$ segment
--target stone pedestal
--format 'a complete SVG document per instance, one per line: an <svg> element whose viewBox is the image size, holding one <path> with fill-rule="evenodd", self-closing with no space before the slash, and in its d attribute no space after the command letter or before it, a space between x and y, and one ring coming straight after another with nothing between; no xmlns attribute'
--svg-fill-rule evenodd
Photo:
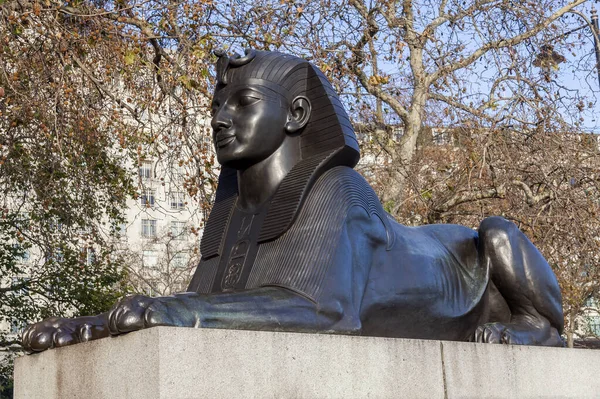
<svg viewBox="0 0 600 399"><path fill-rule="evenodd" d="M600 351L569 349L508 346L434 341L310 334L175 328L161 327L59 349L17 359L15 367L15 399L122 398L132 399L241 398L487 398L591 398L600 396Z"/></svg>

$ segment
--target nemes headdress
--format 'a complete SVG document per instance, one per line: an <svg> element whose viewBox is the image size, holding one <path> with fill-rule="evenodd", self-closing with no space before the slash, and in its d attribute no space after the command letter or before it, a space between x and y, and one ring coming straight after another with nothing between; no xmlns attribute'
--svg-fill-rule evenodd
<svg viewBox="0 0 600 399"><path fill-rule="evenodd" d="M315 181L327 170L340 165L354 167L358 161L360 156L358 144L350 121L337 95L328 80L319 69L304 59L276 52L246 50L244 57L237 54L229 58L224 51L217 51L217 85L215 91L219 91L228 85L247 84L275 85L283 91L290 101L300 95L307 97L312 105L312 113L309 121L300 135L301 145L301 161L296 164L284 179L272 199L258 239L259 244L276 239L288 230L293 223L307 194ZM219 179L215 203L205 228L201 246L202 259L206 259L220 255L229 219L237 199L237 174L235 170L223 167Z"/></svg>

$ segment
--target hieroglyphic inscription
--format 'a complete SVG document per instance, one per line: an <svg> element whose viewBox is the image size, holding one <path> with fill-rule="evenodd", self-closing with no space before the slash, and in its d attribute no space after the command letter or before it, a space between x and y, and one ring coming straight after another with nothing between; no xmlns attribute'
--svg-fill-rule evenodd
<svg viewBox="0 0 600 399"><path fill-rule="evenodd" d="M240 228L237 232L237 240L232 248L227 266L221 284L222 290L233 289L240 279L248 251L250 247L250 242L249 238L252 225L254 219L254 215L243 216Z"/></svg>

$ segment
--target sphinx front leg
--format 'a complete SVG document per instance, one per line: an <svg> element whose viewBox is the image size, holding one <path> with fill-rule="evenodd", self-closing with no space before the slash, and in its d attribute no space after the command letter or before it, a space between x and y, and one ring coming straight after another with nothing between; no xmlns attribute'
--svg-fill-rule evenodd
<svg viewBox="0 0 600 399"><path fill-rule="evenodd" d="M157 326L167 326L209 328L221 328L284 331L315 332L323 331L352 333L350 331L338 331L337 324L344 316L344 308L337 306L317 306L315 303L289 290L278 287L265 287L257 289L207 295L192 293L186 293L165 297L152 298L139 295L127 297L116 304L108 314L108 324L111 334L115 335Z"/></svg>
<svg viewBox="0 0 600 399"><path fill-rule="evenodd" d="M562 346L561 334L563 326L562 301L559 287L555 276L545 259L524 234L512 223L500 217L492 217L484 220L479 227L479 246L480 262L489 264L491 275L491 292L496 289L508 307L508 317L501 320L492 318L476 329L474 340L478 342L555 346ZM499 301L492 301L491 315L497 315L493 308Z"/></svg>

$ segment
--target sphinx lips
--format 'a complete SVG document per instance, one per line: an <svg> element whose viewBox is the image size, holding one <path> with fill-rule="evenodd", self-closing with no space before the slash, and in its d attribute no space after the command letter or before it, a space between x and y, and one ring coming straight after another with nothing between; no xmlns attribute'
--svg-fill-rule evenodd
<svg viewBox="0 0 600 399"><path fill-rule="evenodd" d="M216 141L216 145L218 148L222 148L226 146L235 140L235 135L227 135L225 136L217 136Z"/></svg>

